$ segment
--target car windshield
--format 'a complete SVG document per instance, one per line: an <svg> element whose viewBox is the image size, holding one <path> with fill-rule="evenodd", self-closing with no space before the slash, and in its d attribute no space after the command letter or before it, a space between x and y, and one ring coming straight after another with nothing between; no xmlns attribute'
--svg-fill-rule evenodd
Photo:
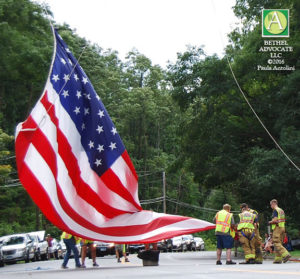
<svg viewBox="0 0 300 279"><path fill-rule="evenodd" d="M13 245L20 244L24 243L24 237L18 236L14 237L9 238L6 242L5 240L5 245Z"/></svg>
<svg viewBox="0 0 300 279"><path fill-rule="evenodd" d="M30 238L35 241L38 242L38 239L36 235L30 235Z"/></svg>

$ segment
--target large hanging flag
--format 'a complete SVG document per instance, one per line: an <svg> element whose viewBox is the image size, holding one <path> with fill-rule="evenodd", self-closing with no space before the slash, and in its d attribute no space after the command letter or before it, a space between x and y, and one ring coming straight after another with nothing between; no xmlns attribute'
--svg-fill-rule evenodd
<svg viewBox="0 0 300 279"><path fill-rule="evenodd" d="M183 234L213 229L214 225L208 222L187 217L164 214L143 210L140 204L138 196L138 178L133 165L115 126L111 120L103 104L94 89L90 81L58 33L53 30L55 46L52 63L47 81L42 95L26 120L18 125L16 131L16 154L19 177L22 184L47 218L60 229L84 238L119 243L146 243Z"/></svg>

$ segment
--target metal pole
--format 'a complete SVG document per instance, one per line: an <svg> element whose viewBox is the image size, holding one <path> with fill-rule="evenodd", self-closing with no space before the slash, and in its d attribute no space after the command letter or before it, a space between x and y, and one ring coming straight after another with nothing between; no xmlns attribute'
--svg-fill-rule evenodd
<svg viewBox="0 0 300 279"><path fill-rule="evenodd" d="M163 176L163 212L166 213L166 181L165 176L165 172L164 170L162 174Z"/></svg>

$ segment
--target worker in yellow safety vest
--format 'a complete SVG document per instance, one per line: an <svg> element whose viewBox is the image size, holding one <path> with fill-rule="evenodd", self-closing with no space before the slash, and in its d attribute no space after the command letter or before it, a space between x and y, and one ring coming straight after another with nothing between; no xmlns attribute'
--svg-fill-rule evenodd
<svg viewBox="0 0 300 279"><path fill-rule="evenodd" d="M91 256L93 263L93 267L97 267L99 266L96 261L96 245L93 240L84 239L80 239L81 248L81 256L82 268L85 268L85 260L87 252L87 248L89 248L89 252L91 255Z"/></svg>
<svg viewBox="0 0 300 279"><path fill-rule="evenodd" d="M241 262L240 264L255 264L255 233L254 231L255 227L254 225L256 216L252 213L248 211L248 206L245 202L241 205L241 209L242 213L239 214L240 220L237 229L239 233L239 240L241 244L244 251L245 258L245 262Z"/></svg>
<svg viewBox="0 0 300 279"><path fill-rule="evenodd" d="M270 201L270 205L273 210L272 219L273 220L268 223L270 224L273 231L272 236L272 240L274 245L275 253L275 258L273 262L273 263L278 264L282 263L282 262L286 263L289 259L291 256L288 251L284 248L283 243L285 231L285 215L284 211L280 208L278 207L278 203L276 199L274 199Z"/></svg>
<svg viewBox="0 0 300 279"><path fill-rule="evenodd" d="M234 220L233 215L234 214L230 213L231 207L228 203L223 205L223 210L220 210L215 216L213 222L216 224L215 233L217 240L217 260L216 265L221 265L222 264L221 260L222 250L226 248L226 264L228 265L237 264L231 260L231 248L232 250L234 244L234 240L231 234L233 233L234 229Z"/></svg>
<svg viewBox="0 0 300 279"><path fill-rule="evenodd" d="M248 207L248 211L253 214L255 215L255 219L256 221L254 224L255 228L254 229L255 236L254 237L255 243L254 241L255 251L255 263L257 264L261 264L263 263L262 246L262 239L260 235L259 226L259 215L257 211Z"/></svg>
<svg viewBox="0 0 300 279"><path fill-rule="evenodd" d="M76 268L80 268L82 267L80 263L78 250L76 246L76 237L69 233L65 232L63 232L61 236L61 240L62 239L66 246L66 253L64 257L63 263L61 267L64 269L68 269L67 264L69 260L71 253L71 251L73 251L75 263L76 263Z"/></svg>

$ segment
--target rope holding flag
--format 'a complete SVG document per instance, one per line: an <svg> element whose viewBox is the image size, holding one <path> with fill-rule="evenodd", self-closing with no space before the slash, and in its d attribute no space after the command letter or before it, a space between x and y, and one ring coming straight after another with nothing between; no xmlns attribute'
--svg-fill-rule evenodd
<svg viewBox="0 0 300 279"><path fill-rule="evenodd" d="M213 229L215 224L197 219L186 217L159 213L143 210L140 204L138 196L138 177L128 154L115 126L111 120L103 104L85 73L57 31L53 29L54 39L54 52L49 74L42 95L32 110L28 118L17 126L15 144L18 173L21 183L44 214L52 223L62 230L84 238L119 243L146 243L183 234Z"/></svg>

